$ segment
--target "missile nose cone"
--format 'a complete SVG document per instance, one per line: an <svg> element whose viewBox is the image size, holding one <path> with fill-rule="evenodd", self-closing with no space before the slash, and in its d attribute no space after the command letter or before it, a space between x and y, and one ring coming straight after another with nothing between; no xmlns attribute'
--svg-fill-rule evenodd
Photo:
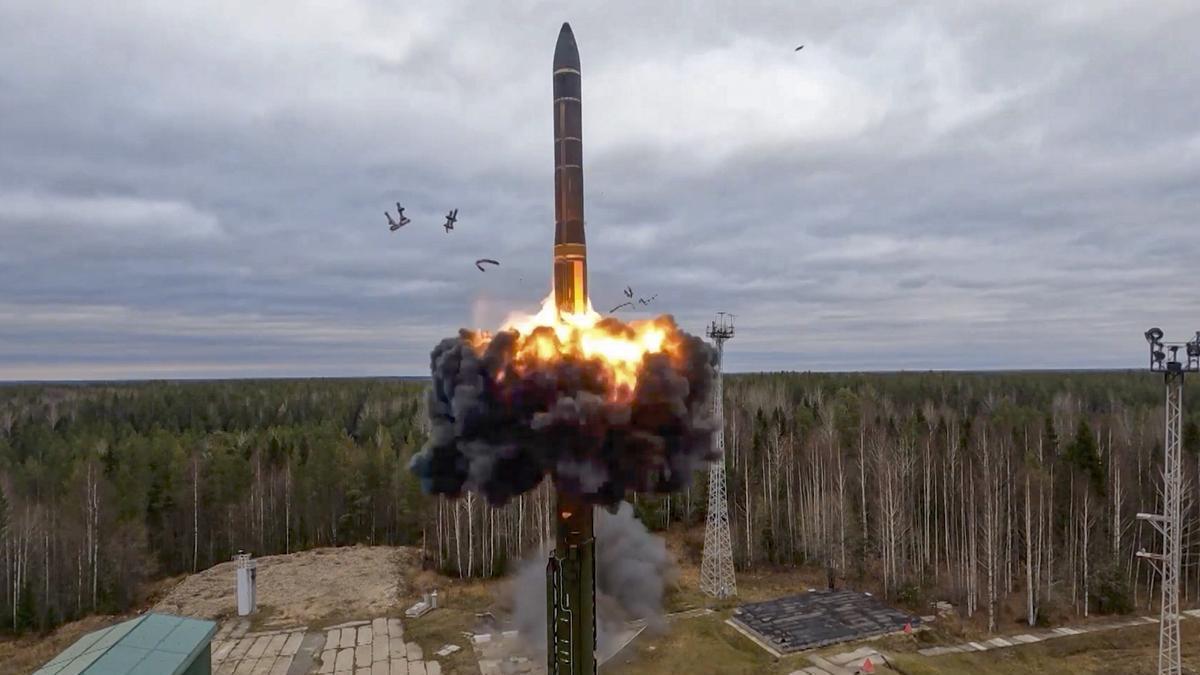
<svg viewBox="0 0 1200 675"><path fill-rule="evenodd" d="M569 23L564 22L557 40L553 61L554 69L565 68L573 68L578 70L580 65L578 48Z"/></svg>

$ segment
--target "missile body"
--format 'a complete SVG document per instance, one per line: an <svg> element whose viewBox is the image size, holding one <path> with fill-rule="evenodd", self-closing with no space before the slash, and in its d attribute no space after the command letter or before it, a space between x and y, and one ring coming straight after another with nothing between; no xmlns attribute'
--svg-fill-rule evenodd
<svg viewBox="0 0 1200 675"><path fill-rule="evenodd" d="M593 507L561 490L556 495L556 526L555 547L547 563L547 603L548 675L595 675L597 666L595 658L596 634L595 607L595 542L593 530Z"/></svg>
<svg viewBox="0 0 1200 675"><path fill-rule="evenodd" d="M548 675L596 675L595 552L593 507L570 493L558 490L555 502L556 532L555 545L547 564L547 605ZM553 254L553 282L556 307L560 313L585 313L587 308L587 277L583 198L580 69L578 49L570 25L564 22L558 37L553 60L555 183L555 234Z"/></svg>
<svg viewBox="0 0 1200 675"><path fill-rule="evenodd" d="M583 194L581 100L581 78L578 48L570 25L564 22L558 37L553 60L553 72L555 180L555 227L553 277L555 300L559 312L584 313L587 307L587 270Z"/></svg>

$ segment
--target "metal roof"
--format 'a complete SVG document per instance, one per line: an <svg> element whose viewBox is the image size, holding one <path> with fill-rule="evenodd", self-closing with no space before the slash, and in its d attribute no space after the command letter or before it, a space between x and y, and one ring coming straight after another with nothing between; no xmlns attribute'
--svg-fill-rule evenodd
<svg viewBox="0 0 1200 675"><path fill-rule="evenodd" d="M39 670L33 675L181 675L202 651L207 650L216 628L215 622L161 614L150 613L85 635Z"/></svg>

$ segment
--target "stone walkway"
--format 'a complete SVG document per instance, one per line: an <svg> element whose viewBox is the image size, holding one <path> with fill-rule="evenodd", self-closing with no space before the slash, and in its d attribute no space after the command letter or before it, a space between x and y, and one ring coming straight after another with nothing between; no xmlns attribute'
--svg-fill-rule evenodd
<svg viewBox="0 0 1200 675"><path fill-rule="evenodd" d="M441 675L441 666L437 661L425 658L419 645L404 640L403 624L399 619L379 617L372 620L352 621L310 633L303 627L261 632L249 632L250 621L240 618L222 623L212 643L213 673L220 675ZM307 633L319 656L310 665L307 658L295 658Z"/></svg>
<svg viewBox="0 0 1200 675"><path fill-rule="evenodd" d="M1124 621L1099 623L1070 627L1060 627L1043 631L998 637L983 641L965 643L961 645L933 647L919 650L919 655L932 657L955 653L980 652L1034 643L1057 638L1134 626L1158 623L1158 618L1144 616ZM859 672L867 659L871 659L876 668L887 663L886 656L874 649L865 646L853 651L829 656L810 654L805 655L813 665L794 671L789 675L853 675ZM1200 619L1200 610L1185 610L1183 614Z"/></svg>
<svg viewBox="0 0 1200 675"><path fill-rule="evenodd" d="M214 637L211 647L213 671L219 675L287 675L304 635L305 627L300 627L286 631L248 632L250 622L244 618L223 623Z"/></svg>
<svg viewBox="0 0 1200 675"><path fill-rule="evenodd" d="M947 654L986 651L1045 641L1046 640L1082 634L1157 623L1158 617L1142 616L1130 620L1061 627L1040 631L994 638L983 641L969 642L961 645L934 647L919 650L918 653L924 656L938 656ZM1200 610L1185 610L1182 614L1200 619Z"/></svg>

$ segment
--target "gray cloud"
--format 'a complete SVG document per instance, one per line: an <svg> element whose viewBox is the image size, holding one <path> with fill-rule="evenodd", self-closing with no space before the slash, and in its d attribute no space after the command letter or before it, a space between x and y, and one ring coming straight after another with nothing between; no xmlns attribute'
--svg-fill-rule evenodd
<svg viewBox="0 0 1200 675"><path fill-rule="evenodd" d="M1200 297L1192 286L1200 243L1194 208L1200 201L1199 9L1184 2L994 3L864 3L818 10L781 3L607 3L563 14L555 4L378 3L365 0L320 8L283 3L152 3L94 10L0 0L0 62L14 65L0 74L0 379L262 375L421 374L435 340L462 325L493 327L512 309L532 309L547 292L552 223L549 62L559 22L572 21L583 55L588 223L593 295L600 310L616 305L627 283L697 332L717 309L736 312L740 331L727 352L729 369L854 369L1138 366L1141 330L1153 323L1182 338L1200 315ZM404 201L413 226L388 234L382 211ZM449 208L460 208L460 228L447 236L437 224ZM470 263L487 255L501 267L481 275Z"/></svg>

